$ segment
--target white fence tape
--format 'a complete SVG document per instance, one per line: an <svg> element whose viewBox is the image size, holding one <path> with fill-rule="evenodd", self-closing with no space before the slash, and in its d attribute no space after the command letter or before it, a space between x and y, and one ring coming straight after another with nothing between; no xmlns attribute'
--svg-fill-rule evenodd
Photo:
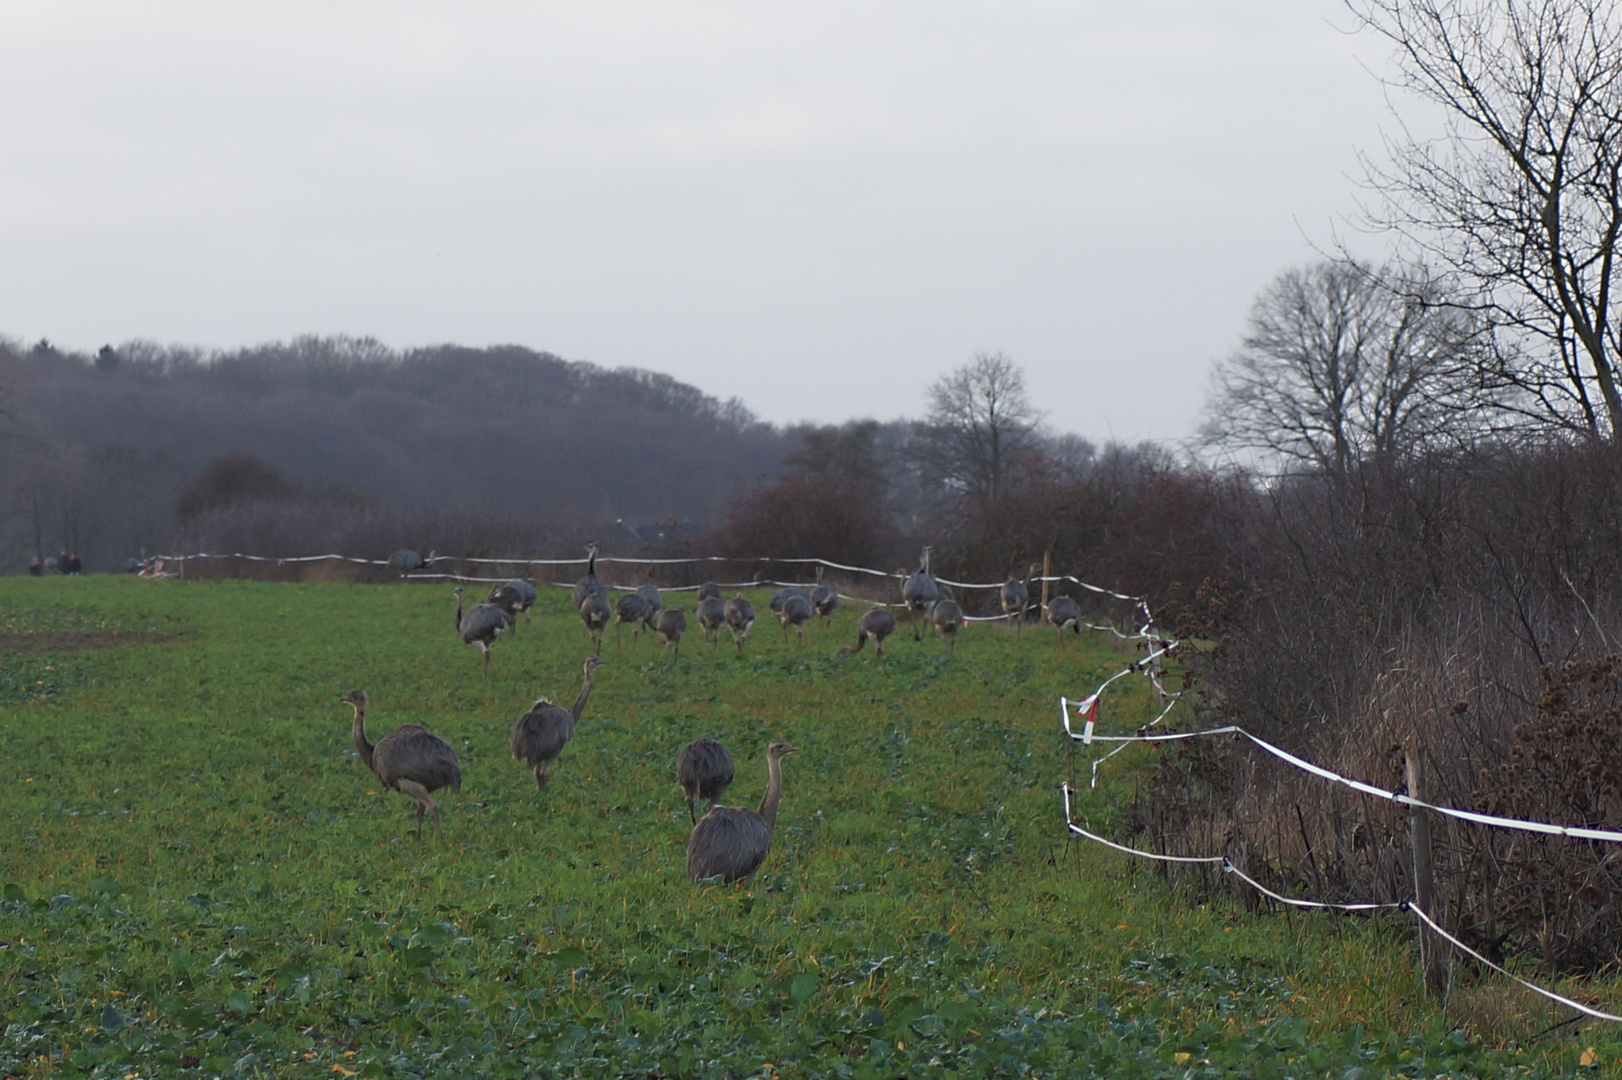
<svg viewBox="0 0 1622 1080"><path fill-rule="evenodd" d="M1061 705L1065 729L1070 738L1085 745L1094 742L1128 743L1137 742L1163 742L1179 739L1230 734L1246 738L1268 753L1307 773L1373 797L1483 825L1541 834L1622 844L1622 832L1581 826L1569 826L1523 819L1507 818L1435 804L1414 798L1406 793L1387 789L1346 777L1302 759L1254 735L1237 725L1228 725L1199 731L1158 735L1102 736L1085 729L1079 734L1071 728L1069 711L1072 706L1081 714L1097 702L1092 698L1074 704L1061 696Z"/></svg>
<svg viewBox="0 0 1622 1080"><path fill-rule="evenodd" d="M1404 906L1434 933L1484 965L1543 996L1594 1018L1622 1023L1622 1016L1610 1014L1541 987L1517 976L1482 955L1446 931L1417 906L1410 902L1405 902Z"/></svg>
<svg viewBox="0 0 1622 1080"><path fill-rule="evenodd" d="M709 563L781 563L817 565L832 569L900 580L908 574L843 564L820 558L797 557L793 558L731 557L710 555L675 558L645 558L610 556L598 556L598 563L628 565L675 565ZM154 556L162 560L233 559L279 564L335 560L367 565L388 566L389 559L371 559L347 556L336 553L304 556L270 557L242 553L197 552ZM585 557L561 559L519 557L509 558L438 555L435 561L514 566L585 566L589 560ZM1144 598L1125 594L1086 582L1071 575L1053 575L1028 579L1034 582L1069 582L1100 595L1138 604L1147 613ZM938 577L937 581L954 588L973 589L1000 589L1005 582L969 583Z"/></svg>
<svg viewBox="0 0 1622 1080"><path fill-rule="evenodd" d="M1484 956L1445 930L1410 900L1390 902L1331 903L1285 896L1263 885L1239 869L1225 855L1207 856L1178 856L1146 851L1117 843L1091 832L1073 821L1070 798L1071 790L1067 784L1063 786L1066 823L1068 832L1130 855L1154 861L1190 864L1221 865L1224 872L1234 875L1256 891L1278 902L1294 907L1359 912L1402 909L1412 914L1434 934L1485 966L1542 996L1591 1017L1612 1022L1622 1022L1622 1016L1608 1013L1525 980Z"/></svg>

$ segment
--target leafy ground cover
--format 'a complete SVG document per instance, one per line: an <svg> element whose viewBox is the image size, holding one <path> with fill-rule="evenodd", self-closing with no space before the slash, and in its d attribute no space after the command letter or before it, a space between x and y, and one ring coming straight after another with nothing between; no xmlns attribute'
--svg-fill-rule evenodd
<svg viewBox="0 0 1622 1080"><path fill-rule="evenodd" d="M792 645L763 623L743 657L690 634L673 664L649 636L609 637L587 716L542 793L505 750L510 725L538 695L573 701L587 644L563 591L543 593L534 621L498 643L490 677L453 632L449 587L84 579L0 579L0 621L7 636L82 633L85 645L125 634L120 646L6 653L0 660L0 1074L23 1075L298 1077L581 1076L696 1077L1549 1075L1622 1056L1622 1042L1603 1031L1565 1028L1522 1051L1504 1043L1503 1025L1459 1023L1418 996L1405 924L1195 906L1123 856L1065 843L1057 783L1086 772L1057 727L1056 692L1083 692L1131 658L1104 641L972 627L952 655L898 635L885 657L833 655L854 633L854 610ZM764 787L766 742L793 741L776 839L763 872L745 887L691 886L681 868L689 822L672 770L681 745L700 734L722 739L740 762L729 803L753 804ZM367 689L373 739L400 723L420 722L450 739L463 759L463 789L442 798L449 846L415 840L410 801L382 789L352 753L342 692ZM1130 752L1111 762L1111 781L1080 804L1090 821L1107 825L1135 767ZM1104 727L1131 728L1155 706L1135 677L1105 700Z"/></svg>

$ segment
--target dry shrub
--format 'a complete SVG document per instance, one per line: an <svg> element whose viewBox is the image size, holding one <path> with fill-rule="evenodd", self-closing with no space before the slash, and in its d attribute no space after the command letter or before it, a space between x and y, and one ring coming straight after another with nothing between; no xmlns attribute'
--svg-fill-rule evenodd
<svg viewBox="0 0 1622 1080"><path fill-rule="evenodd" d="M790 476L768 486L762 486L732 504L728 519L714 538L722 554L743 558L783 559L801 557L818 557L853 565L875 567L895 557L899 536L880 505L853 485L835 478Z"/></svg>
<svg viewBox="0 0 1622 1080"><path fill-rule="evenodd" d="M1612 448L1555 446L1440 459L1353 478L1293 481L1265 494L1251 531L1226 560L1226 575L1206 581L1176 612L1178 633L1215 642L1211 651L1189 654L1199 682L1184 728L1232 723L1337 773L1396 791L1402 787L1404 754L1419 753L1431 802L1563 824L1622 828L1622 661L1612 655L1604 629L1622 624L1622 606L1607 585L1622 573L1622 550L1614 541L1622 515L1622 461ZM1156 848L1188 854L1225 853L1250 873L1290 894L1331 901L1400 900L1413 895L1406 809L1303 773L1245 741L1197 740L1170 751L1134 805L1134 825ZM1615 846L1493 828L1433 817L1438 910L1445 923L1488 956L1531 955L1552 971L1595 971L1622 956L1622 880ZM1233 878L1201 874L1200 887L1243 889Z"/></svg>

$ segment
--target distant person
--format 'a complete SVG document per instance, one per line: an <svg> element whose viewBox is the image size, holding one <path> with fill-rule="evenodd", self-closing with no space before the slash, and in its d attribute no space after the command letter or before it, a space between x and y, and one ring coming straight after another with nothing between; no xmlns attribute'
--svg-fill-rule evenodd
<svg viewBox="0 0 1622 1080"><path fill-rule="evenodd" d="M67 574L69 571L69 553L64 549L56 556L55 563L55 569L60 574Z"/></svg>
<svg viewBox="0 0 1622 1080"><path fill-rule="evenodd" d="M39 557L36 555L30 557L28 567L28 573L32 576L38 577L43 575L44 569L43 565Z"/></svg>
<svg viewBox="0 0 1622 1080"><path fill-rule="evenodd" d="M68 563L68 572L70 575L77 576L81 574L81 560L75 551L69 556Z"/></svg>

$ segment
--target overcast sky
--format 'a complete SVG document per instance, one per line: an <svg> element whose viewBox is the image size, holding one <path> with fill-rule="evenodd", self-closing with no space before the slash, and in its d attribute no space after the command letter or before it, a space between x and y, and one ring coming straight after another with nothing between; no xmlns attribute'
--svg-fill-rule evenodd
<svg viewBox="0 0 1622 1080"><path fill-rule="evenodd" d="M1122 0L594 3L93 2L6 0L0 13L0 335L88 349L133 338L226 348L313 333L375 336L390 345L518 343L573 359L662 370L778 422L922 414L924 386L981 349L1011 354L1055 427L1100 439L1183 438L1194 426L1211 360L1233 349L1252 299L1280 269L1313 259L1357 205L1357 149L1378 151L1387 101L1368 68L1383 69L1386 51L1333 0Z"/></svg>

